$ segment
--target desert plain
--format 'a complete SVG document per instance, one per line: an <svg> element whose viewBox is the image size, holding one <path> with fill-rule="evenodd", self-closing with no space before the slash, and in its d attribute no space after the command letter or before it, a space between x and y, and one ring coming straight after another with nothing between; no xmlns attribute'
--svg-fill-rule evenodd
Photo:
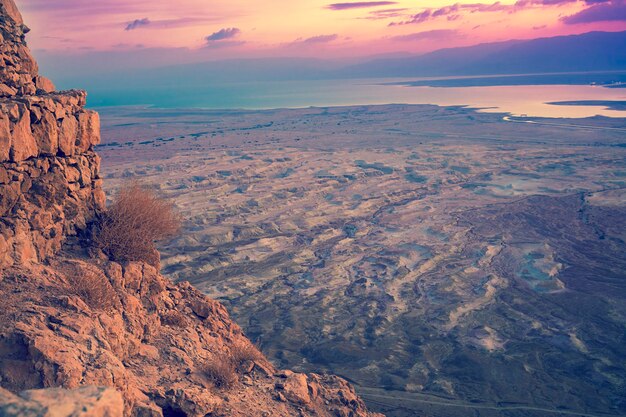
<svg viewBox="0 0 626 417"><path fill-rule="evenodd" d="M557 119L521 118L466 108L423 105L387 105L247 111L126 107L102 108L103 142L98 148L109 196L126 181L139 179L173 200L186 221L182 235L162 248L162 272L176 280L186 280L207 294L225 303L235 320L278 366L299 370L337 373L353 382L370 407L393 416L618 416L626 413L626 118Z"/></svg>

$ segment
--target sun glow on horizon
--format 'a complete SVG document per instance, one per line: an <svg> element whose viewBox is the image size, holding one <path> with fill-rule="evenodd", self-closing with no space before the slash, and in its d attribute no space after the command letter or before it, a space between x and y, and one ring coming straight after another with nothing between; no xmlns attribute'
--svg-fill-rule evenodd
<svg viewBox="0 0 626 417"><path fill-rule="evenodd" d="M581 33L593 30L626 31L625 0L527 0L492 2L430 0L419 4L406 0L333 3L327 0L301 0L297 2L282 0L251 1L247 0L219 0L208 3L203 0L181 0L174 4L168 0L136 1L106 0L96 3L79 0L16 0L33 31L27 38L33 49L62 52L85 53L92 51L129 51L148 48L184 48L215 59L239 57L284 56L299 56L329 58L341 58L394 53L421 53L443 48L514 39L524 39Z"/></svg>

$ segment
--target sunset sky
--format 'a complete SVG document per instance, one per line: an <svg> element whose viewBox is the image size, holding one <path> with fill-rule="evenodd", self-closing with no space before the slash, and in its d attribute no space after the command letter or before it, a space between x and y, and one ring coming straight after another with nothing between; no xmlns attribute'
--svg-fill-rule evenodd
<svg viewBox="0 0 626 417"><path fill-rule="evenodd" d="M450 2L445 0L410 1L406 0L334 3L321 0L16 0L32 30L27 37L32 49L49 52L130 51L142 49L164 48L168 50L182 50L213 59L244 57L298 56L327 58L352 57L400 52L419 53L441 48L512 39L524 39L601 30L610 31L626 30L626 0L527 0L480 3L473 1Z"/></svg>

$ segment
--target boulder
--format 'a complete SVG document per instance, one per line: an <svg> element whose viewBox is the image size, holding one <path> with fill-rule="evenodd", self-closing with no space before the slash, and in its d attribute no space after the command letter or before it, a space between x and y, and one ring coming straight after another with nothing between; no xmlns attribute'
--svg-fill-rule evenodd
<svg viewBox="0 0 626 417"><path fill-rule="evenodd" d="M292 375L288 376L282 384L282 389L286 399L294 403L306 405L312 401L309 393L308 380L306 375L298 373L293 373Z"/></svg>
<svg viewBox="0 0 626 417"><path fill-rule="evenodd" d="M50 93L55 91L55 87L51 80L45 77L41 76L37 76L35 80L35 84L38 92L46 93Z"/></svg>

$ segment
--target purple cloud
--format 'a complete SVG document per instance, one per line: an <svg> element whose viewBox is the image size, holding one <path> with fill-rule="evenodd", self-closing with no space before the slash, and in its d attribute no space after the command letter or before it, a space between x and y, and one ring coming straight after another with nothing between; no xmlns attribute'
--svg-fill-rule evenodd
<svg viewBox="0 0 626 417"><path fill-rule="evenodd" d="M429 9L427 9L423 11L412 16L410 20L409 21L399 22L393 22L388 25L390 26L400 25L407 24L414 24L426 22L432 18L432 14L433 12Z"/></svg>
<svg viewBox="0 0 626 417"><path fill-rule="evenodd" d="M143 18L141 19L137 19L127 24L125 28L126 31L130 31L133 30L150 25L151 21L147 18Z"/></svg>
<svg viewBox="0 0 626 417"><path fill-rule="evenodd" d="M403 16L407 13L404 13L409 9L403 8L393 8L391 9L387 9L370 11L368 16L361 19L375 20L386 19Z"/></svg>
<svg viewBox="0 0 626 417"><path fill-rule="evenodd" d="M333 41L337 39L339 35L335 34L331 34L333 35L320 35L311 37L300 41L300 43L310 44L323 43L328 43Z"/></svg>
<svg viewBox="0 0 626 417"><path fill-rule="evenodd" d="M361 2L339 3L329 4L326 8L333 10L343 10L359 8L364 8L394 5L398 3L394 1L368 1L366 2Z"/></svg>
<svg viewBox="0 0 626 417"><path fill-rule="evenodd" d="M539 5L558 4L578 1L576 0L520 0L516 3L511 5L503 4L498 1L490 4L477 3L463 4L458 3L436 9L429 8L411 16L409 20L398 22L391 22L389 26L412 24L417 24L444 17L450 21L457 20L462 16L462 12L477 13L500 12L506 12L513 13L521 9L526 6ZM590 1L606 1L604 0L587 0Z"/></svg>
<svg viewBox="0 0 626 417"><path fill-rule="evenodd" d="M623 0L618 0L604 3L596 4L572 15L564 17L561 20L567 25L600 22L617 21L626 22L626 2Z"/></svg>
<svg viewBox="0 0 626 417"><path fill-rule="evenodd" d="M225 28L213 33L205 38L206 41L210 43L212 42L221 41L226 39L230 39L235 37L241 33L240 29L236 28Z"/></svg>
<svg viewBox="0 0 626 417"><path fill-rule="evenodd" d="M405 42L412 41L410 42L416 41L440 39L448 39L457 35L458 35L458 31L454 30L442 29L437 30L432 30L397 36L391 38L392 40Z"/></svg>

